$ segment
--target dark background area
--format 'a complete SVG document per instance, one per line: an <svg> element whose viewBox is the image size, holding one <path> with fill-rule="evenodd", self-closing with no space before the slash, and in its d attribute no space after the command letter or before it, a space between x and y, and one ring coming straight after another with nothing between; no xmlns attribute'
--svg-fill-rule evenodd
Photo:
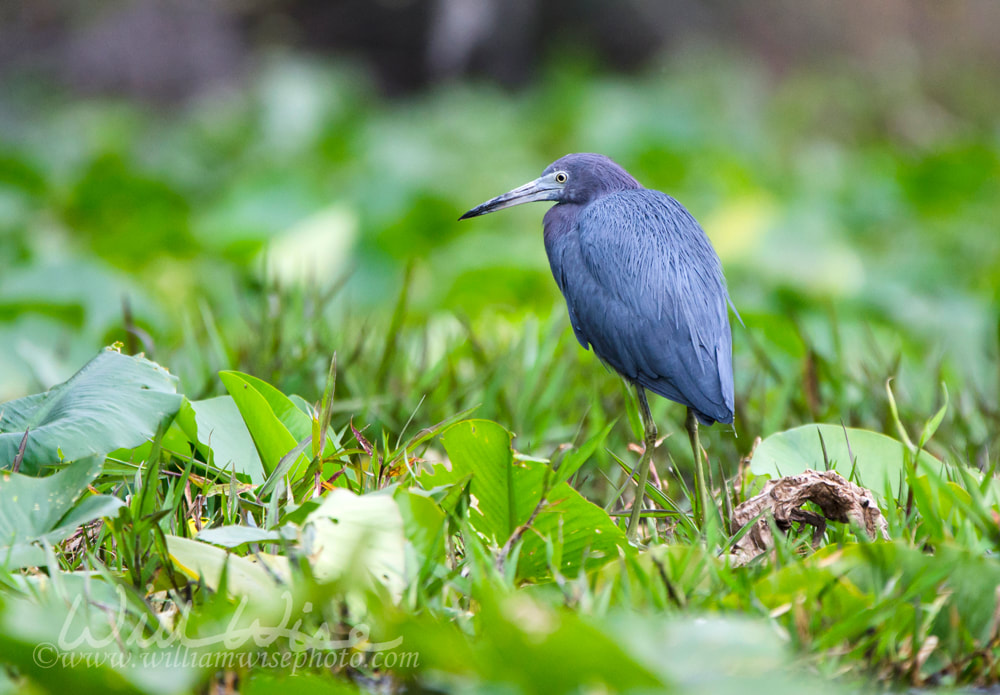
<svg viewBox="0 0 1000 695"><path fill-rule="evenodd" d="M630 0L624 2L512 0L263 0L243 2L203 2L199 0L133 0L0 2L0 73L29 71L53 79L80 94L121 94L159 101L177 101L237 81L252 71L261 50L292 49L359 61L369 69L385 94L409 93L444 81L470 77L490 79L512 88L533 81L542 65L568 51L604 67L624 71L641 69L655 59L688 43L710 40L755 57L779 75L791 67L841 60L874 68L901 58L919 60L931 81L961 79L963 72L997 72L1000 61L1000 4L991 0L891 0L805 3L792 0L765 0L749 3Z"/></svg>

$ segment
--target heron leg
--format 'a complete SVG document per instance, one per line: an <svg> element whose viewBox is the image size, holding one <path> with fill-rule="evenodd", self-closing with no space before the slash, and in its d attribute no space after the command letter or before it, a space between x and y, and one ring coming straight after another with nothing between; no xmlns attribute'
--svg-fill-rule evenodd
<svg viewBox="0 0 1000 695"><path fill-rule="evenodd" d="M653 451L658 435L657 428L650 412L644 388L637 385L636 390L638 401L640 418L643 424L644 436L644 449L638 464L639 474L638 485L627 529L627 537L630 542L635 542L637 534L640 516L645 496L645 490L649 475Z"/></svg>
<svg viewBox="0 0 1000 695"><path fill-rule="evenodd" d="M707 516L710 497L706 481L704 459L699 438L698 421L692 408L688 408L685 426L688 433L694 458L695 486L695 498L692 502L696 525L703 529Z"/></svg>

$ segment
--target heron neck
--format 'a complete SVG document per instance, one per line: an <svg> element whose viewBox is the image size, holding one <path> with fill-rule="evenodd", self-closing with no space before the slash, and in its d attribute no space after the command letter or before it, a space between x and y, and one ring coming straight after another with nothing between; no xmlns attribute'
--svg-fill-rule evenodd
<svg viewBox="0 0 1000 695"><path fill-rule="evenodd" d="M561 202L548 209L543 218L543 233L547 246L572 231L583 205L571 202Z"/></svg>

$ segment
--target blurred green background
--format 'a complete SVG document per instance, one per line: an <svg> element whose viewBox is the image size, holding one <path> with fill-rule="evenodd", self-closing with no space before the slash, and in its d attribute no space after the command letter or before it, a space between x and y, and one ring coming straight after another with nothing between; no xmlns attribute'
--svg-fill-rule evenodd
<svg viewBox="0 0 1000 695"><path fill-rule="evenodd" d="M456 218L469 207L535 177L550 161L571 151L597 151L613 157L645 184L680 199L702 223L723 260L731 293L746 326L734 326L738 438L714 431L708 443L728 468L749 450L754 437L814 420L889 430L885 383L890 376L905 419L921 420L940 403L942 381L951 395L951 412L934 446L982 466L998 449L1000 229L1000 48L994 39L1000 7L994 2L794 4L497 2L266 2L239 4L138 1L13 3L0 15L0 402L34 392L67 378L104 345L117 340L169 367L191 399L223 392L216 370L239 368L316 401L332 354L339 354L338 411L396 434L411 421L420 428L472 406L516 431L518 449L540 455L625 413L622 385L574 342L540 239L543 206L527 206L460 225ZM659 399L653 408L666 433L680 423L680 409Z"/></svg>

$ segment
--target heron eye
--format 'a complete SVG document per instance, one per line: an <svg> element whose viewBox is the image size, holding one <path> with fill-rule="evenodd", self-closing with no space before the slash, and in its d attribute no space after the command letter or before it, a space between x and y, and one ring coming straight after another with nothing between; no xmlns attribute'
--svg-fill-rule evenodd
<svg viewBox="0 0 1000 695"><path fill-rule="evenodd" d="M568 179L568 175L564 172L558 172L555 176L555 181L561 184L565 183Z"/></svg>

